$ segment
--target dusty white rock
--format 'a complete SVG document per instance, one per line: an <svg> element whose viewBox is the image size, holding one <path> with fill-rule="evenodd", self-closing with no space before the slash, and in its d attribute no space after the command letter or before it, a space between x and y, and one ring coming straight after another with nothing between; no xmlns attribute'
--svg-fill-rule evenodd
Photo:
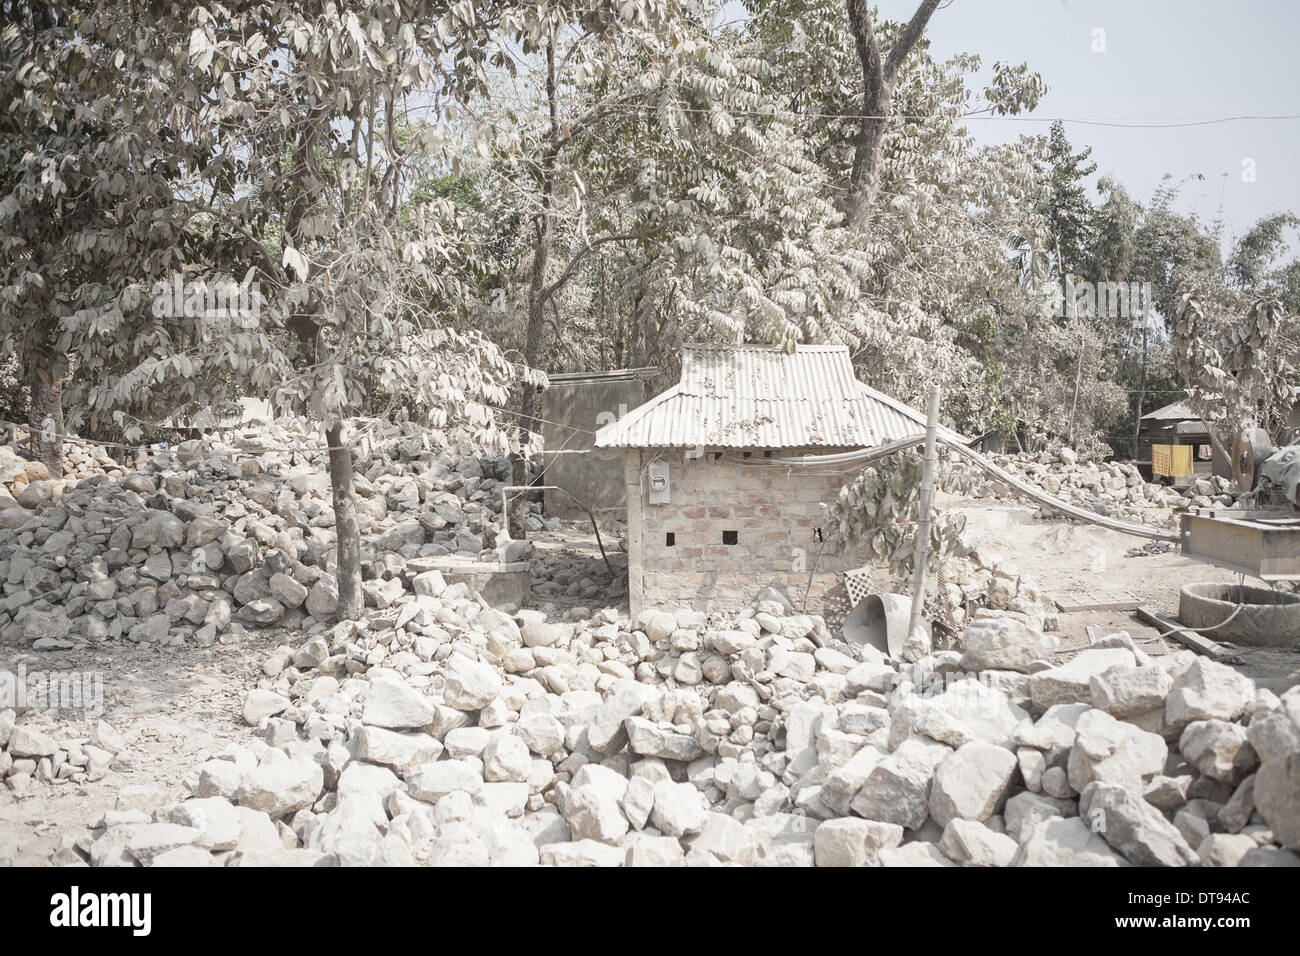
<svg viewBox="0 0 1300 956"><path fill-rule="evenodd" d="M1092 705L1120 719L1130 718L1162 709L1172 684L1172 678L1163 668L1150 666L1117 666L1092 676L1089 681Z"/></svg>
<svg viewBox="0 0 1300 956"><path fill-rule="evenodd" d="M484 780L498 782L527 782L532 766L532 760L527 745L518 737L499 733L489 741L483 752L484 772Z"/></svg>
<svg viewBox="0 0 1300 956"><path fill-rule="evenodd" d="M1247 729L1241 725L1221 720L1199 720L1187 724L1179 739L1178 748L1185 759L1203 773L1212 778L1228 784L1237 784L1257 766L1258 758L1247 739Z"/></svg>
<svg viewBox="0 0 1300 956"><path fill-rule="evenodd" d="M1083 790L1080 797L1080 816L1094 833L1099 835L1131 863L1142 866L1189 866L1197 861L1196 853L1173 824L1137 793L1118 785L1095 781Z"/></svg>
<svg viewBox="0 0 1300 956"><path fill-rule="evenodd" d="M1026 792L1022 792L1009 798L1004 808L1003 817L1006 834L1019 842L1024 842L1037 825L1044 820L1059 817L1063 818L1077 814L1077 808L1073 801L1055 799L1047 796Z"/></svg>
<svg viewBox="0 0 1300 956"><path fill-rule="evenodd" d="M872 745L862 747L846 762L824 774L819 796L822 804L835 814L849 814L850 804L879 762L887 756L887 752Z"/></svg>
<svg viewBox="0 0 1300 956"><path fill-rule="evenodd" d="M273 597L286 607L295 608L302 606L308 597L309 591L304 585L288 575L281 572L271 575L269 586Z"/></svg>
<svg viewBox="0 0 1300 956"><path fill-rule="evenodd" d="M642 717L629 717L624 722L630 749L640 755L683 761L694 760L703 754L704 750L693 736L665 729Z"/></svg>
<svg viewBox="0 0 1300 956"><path fill-rule="evenodd" d="M636 830L642 830L647 823L654 803L654 792L656 783L646 776L633 776L628 782L622 798L622 808L632 828Z"/></svg>
<svg viewBox="0 0 1300 956"><path fill-rule="evenodd" d="M246 697L243 707L243 717L246 723L256 727L266 718L282 713L292 705L289 699L273 691L260 688L252 688Z"/></svg>
<svg viewBox="0 0 1300 956"><path fill-rule="evenodd" d="M1009 866L1016 853L1018 844L1010 837L994 831L983 823L973 820L954 818L946 826L938 847L948 858L961 865L989 867Z"/></svg>
<svg viewBox="0 0 1300 956"><path fill-rule="evenodd" d="M1197 857L1203 865L1217 867L1234 867L1239 865L1248 852L1255 849L1258 845L1252 837L1242 834L1212 833L1204 838L1197 849Z"/></svg>
<svg viewBox="0 0 1300 956"><path fill-rule="evenodd" d="M931 781L938 766L952 752L951 748L918 734L907 740L895 751L876 763L850 804L853 813L866 819L894 823L909 829L917 829L923 825L929 813L928 800Z"/></svg>
<svg viewBox="0 0 1300 956"><path fill-rule="evenodd" d="M1102 710L1090 709L1077 719L1075 740L1069 754L1067 769L1069 783L1075 792L1080 792L1094 780L1119 784L1140 794L1151 779L1163 770L1168 749L1162 737L1113 718Z"/></svg>
<svg viewBox="0 0 1300 956"><path fill-rule="evenodd" d="M445 580L441 572L437 570L429 570L413 576L411 582L413 592L419 596L437 597L443 594L447 587Z"/></svg>
<svg viewBox="0 0 1300 956"><path fill-rule="evenodd" d="M382 837L368 808L360 800L341 800L336 808L325 816L318 827L312 831L309 840L309 847L337 858L340 865L351 866L372 866L379 857Z"/></svg>
<svg viewBox="0 0 1300 956"><path fill-rule="evenodd" d="M195 828L169 823L150 823L130 828L125 847L127 852L144 866L151 865L158 856L169 851L193 844L201 837L201 831Z"/></svg>
<svg viewBox="0 0 1300 956"><path fill-rule="evenodd" d="M936 845L922 841L916 841L897 848L881 850L878 857L881 867L950 867L958 865L947 858Z"/></svg>
<svg viewBox="0 0 1300 956"><path fill-rule="evenodd" d="M1283 757L1292 753L1300 752L1300 724L1290 718L1285 712L1277 711L1255 715L1249 723L1247 732L1248 740L1262 762Z"/></svg>
<svg viewBox="0 0 1300 956"><path fill-rule="evenodd" d="M549 757L561 748L565 741L564 727L559 720L548 714L535 713L521 716L514 726L513 732L518 735L530 751L542 757Z"/></svg>
<svg viewBox="0 0 1300 956"><path fill-rule="evenodd" d="M680 867L685 865L685 856L678 840L671 837L662 836L660 837L646 837L635 842L627 849L624 865L628 867Z"/></svg>
<svg viewBox="0 0 1300 956"><path fill-rule="evenodd" d="M1077 817L1064 818L1056 817L1038 822L1022 842L1012 862L1012 866L1101 867L1129 866L1128 861L1110 847L1101 837L1094 833Z"/></svg>
<svg viewBox="0 0 1300 956"><path fill-rule="evenodd" d="M209 760L200 767L197 788L194 794L198 797L210 797L219 796L229 799L234 797L240 786L242 777L240 769L234 762L225 760Z"/></svg>
<svg viewBox="0 0 1300 956"><path fill-rule="evenodd" d="M885 822L846 817L824 821L814 831L814 853L816 865L820 867L851 867L872 865L878 862L879 853L883 850L898 847L902 840L904 831L902 826Z"/></svg>
<svg viewBox="0 0 1300 956"><path fill-rule="evenodd" d="M564 801L564 817L575 839L580 840L594 840L609 844L617 844L628 831L629 824L619 805L618 799L603 788L593 783L586 783L570 789Z"/></svg>
<svg viewBox="0 0 1300 956"><path fill-rule="evenodd" d="M282 751L272 748L265 752L255 768L243 778L237 796L240 805L278 818L312 805L320 794L324 785L323 771L319 765L306 756L290 757Z"/></svg>
<svg viewBox="0 0 1300 956"><path fill-rule="evenodd" d="M319 619L326 619L337 613L339 598L337 584L331 577L322 577L313 584L305 600L306 612Z"/></svg>
<svg viewBox="0 0 1300 956"><path fill-rule="evenodd" d="M914 694L905 696L902 701L895 704L890 710L889 741L891 746L896 747L914 734L922 734L938 742L957 748L976 739L971 730L944 704Z"/></svg>
<svg viewBox="0 0 1300 956"><path fill-rule="evenodd" d="M388 677L371 681L362 717L363 723L388 729L401 730L421 728L430 725L434 719L434 704L427 697L401 679Z"/></svg>
<svg viewBox="0 0 1300 956"><path fill-rule="evenodd" d="M558 625L547 621L540 612L532 611L521 611L518 616L520 637L524 646L531 648L550 648L559 643L564 636L564 630Z"/></svg>
<svg viewBox="0 0 1300 956"><path fill-rule="evenodd" d="M192 842L208 851L223 851L235 849L239 844L243 829L242 820L237 808L224 797L211 797L186 800L174 807L169 814L169 822L197 830L199 835Z"/></svg>
<svg viewBox="0 0 1300 956"><path fill-rule="evenodd" d="M634 681L619 681L607 694L599 705L591 719L587 731L588 743L598 753L609 755L617 753L627 744L627 733L624 723L626 719L640 714L643 706L657 694L654 688Z"/></svg>
<svg viewBox="0 0 1300 956"><path fill-rule="evenodd" d="M724 863L746 866L753 864L757 854L757 842L752 833L743 824L727 814L709 812L698 835L690 840L691 851L706 852L716 859Z"/></svg>
<svg viewBox="0 0 1300 956"><path fill-rule="evenodd" d="M367 811L376 826L385 826L388 816L384 809L385 800L390 794L404 790L406 785L390 768L362 761L352 761L344 768L337 781L336 791L339 800L357 803Z"/></svg>
<svg viewBox="0 0 1300 956"><path fill-rule="evenodd" d="M942 828L955 818L982 821L999 811L1008 794L1017 770L1017 759L1012 751L980 741L971 741L949 754L936 769L929 796L930 814Z"/></svg>
<svg viewBox="0 0 1300 956"><path fill-rule="evenodd" d="M438 759L444 749L441 742L425 733L398 732L375 726L363 726L358 730L356 738L356 753L358 758L372 763L386 765L400 771L416 765Z"/></svg>
<svg viewBox="0 0 1300 956"><path fill-rule="evenodd" d="M542 866L575 867L623 867L627 852L620 847L607 844L594 840L579 840L571 842L560 842L548 843L540 848L539 861Z"/></svg>
<svg viewBox="0 0 1300 956"><path fill-rule="evenodd" d="M52 736L25 725L16 725L10 733L8 744L8 751L13 758L38 758L55 755L59 750L59 745Z"/></svg>
<svg viewBox="0 0 1300 956"><path fill-rule="evenodd" d="M1135 666L1134 654L1125 648L1088 649L1080 653L1068 663L1031 674L1029 681L1030 694L1035 706L1041 710L1045 710L1054 705L1092 702L1091 678L1114 668L1127 668Z"/></svg>
<svg viewBox="0 0 1300 956"><path fill-rule="evenodd" d="M1273 831L1276 838L1285 848L1300 851L1300 752L1265 761L1256 775L1254 790L1254 802L1260 814Z"/></svg>
<svg viewBox="0 0 1300 956"><path fill-rule="evenodd" d="M962 665L964 669L976 671L995 669L1027 672L1033 662L1046 657L1055 650L1059 642L1054 638L1034 630L1016 618L997 616L974 620L963 630L962 641L963 654Z"/></svg>
<svg viewBox="0 0 1300 956"><path fill-rule="evenodd" d="M481 791L484 782L480 772L473 764L462 760L440 760L418 765L404 774L410 795L420 800L435 803L449 793L459 790L472 795Z"/></svg>
<svg viewBox="0 0 1300 956"><path fill-rule="evenodd" d="M1191 665L1173 680L1165 711L1165 723L1170 733L1180 733L1192 721L1215 719L1232 721L1244 714L1254 702L1256 694L1254 682L1229 666L1198 656Z"/></svg>
<svg viewBox="0 0 1300 956"><path fill-rule="evenodd" d="M443 692L443 698L446 704L456 709L468 711L480 710L489 703L500 693L502 684L499 674L488 664L472 660L459 654L454 654L448 659Z"/></svg>
<svg viewBox="0 0 1300 956"><path fill-rule="evenodd" d="M707 808L699 791L691 783L676 783L669 781L662 781L655 786L653 807L650 818L657 829L670 836L679 837L700 832L705 822Z"/></svg>

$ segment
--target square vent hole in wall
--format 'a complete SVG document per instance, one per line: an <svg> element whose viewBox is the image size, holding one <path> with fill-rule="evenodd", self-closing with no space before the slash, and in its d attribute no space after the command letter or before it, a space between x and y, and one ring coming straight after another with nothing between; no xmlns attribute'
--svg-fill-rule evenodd
<svg viewBox="0 0 1300 956"><path fill-rule="evenodd" d="M738 542L738 532L735 530L724 530L722 534L722 543L725 545L736 545Z"/></svg>
<svg viewBox="0 0 1300 956"><path fill-rule="evenodd" d="M666 535L665 543L667 547L675 547L675 533L669 531Z"/></svg>

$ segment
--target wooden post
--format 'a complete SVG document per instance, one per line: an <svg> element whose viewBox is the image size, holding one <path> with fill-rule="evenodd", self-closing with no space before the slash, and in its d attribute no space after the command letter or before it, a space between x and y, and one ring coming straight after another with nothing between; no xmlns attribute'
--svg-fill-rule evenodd
<svg viewBox="0 0 1300 956"><path fill-rule="evenodd" d="M930 515L935 471L937 466L937 455L936 442L940 396L939 385L932 385L929 390L925 447L920 498L920 512L915 540L913 587L913 594L907 634L908 639L914 634L920 622L925 593L926 573L926 560L929 553Z"/></svg>

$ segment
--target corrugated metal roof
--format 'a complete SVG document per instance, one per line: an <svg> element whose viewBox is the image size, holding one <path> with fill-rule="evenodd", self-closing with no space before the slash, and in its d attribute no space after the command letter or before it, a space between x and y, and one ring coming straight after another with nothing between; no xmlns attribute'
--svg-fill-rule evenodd
<svg viewBox="0 0 1300 956"><path fill-rule="evenodd" d="M1201 416L1195 412L1184 402L1175 402L1143 415L1141 420L1164 420L1197 419Z"/></svg>
<svg viewBox="0 0 1300 956"><path fill-rule="evenodd" d="M684 351L680 383L597 432L595 447L717 447L778 448L811 447L870 447L924 433L924 415L855 380L846 346L798 346L792 354L767 346L687 346ZM946 434L958 440L966 440L945 429Z"/></svg>

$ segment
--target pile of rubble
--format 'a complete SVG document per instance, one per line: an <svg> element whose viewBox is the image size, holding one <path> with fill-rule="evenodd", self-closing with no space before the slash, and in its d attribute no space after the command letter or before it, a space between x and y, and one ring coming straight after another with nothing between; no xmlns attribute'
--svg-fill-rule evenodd
<svg viewBox="0 0 1300 956"><path fill-rule="evenodd" d="M118 758L126 748L121 737L106 721L98 720L92 733L87 738L69 739L63 733L47 731L34 722L18 722L18 714L12 707L0 711L0 778L10 791L20 795L29 792L34 781L46 784L66 783L75 784L92 783L104 779L110 770L129 769L129 761ZM0 672L0 698L14 694L10 675Z"/></svg>
<svg viewBox="0 0 1300 956"><path fill-rule="evenodd" d="M1215 476L1201 476L1182 492L1169 485L1145 481L1137 467L1131 463L1082 461L1072 449L1064 446L1058 450L993 457L993 461L1008 472L1035 485L1054 497L1101 514L1125 520L1164 526L1174 521L1174 511L1192 507L1230 507L1236 500L1231 481ZM982 486L983 495L996 498L1013 498L1016 492L998 479L987 479Z"/></svg>
<svg viewBox="0 0 1300 956"><path fill-rule="evenodd" d="M61 848L64 861L101 864L752 865L1297 865L1300 846L1300 687L1278 698L1228 667L1185 651L1151 659L1125 635L1110 636L1063 665L1049 659L1057 643L1010 612L980 611L964 630L962 651L939 651L907 664L833 639L817 617L797 614L774 591L734 618L656 608L631 621L612 609L509 613L481 605L465 589L426 571L413 580L413 593L361 624L341 623L272 654L243 708L260 739L215 753L189 775L185 800L108 816Z"/></svg>
<svg viewBox="0 0 1300 956"><path fill-rule="evenodd" d="M123 476L123 469L101 446L77 440L65 441L64 472L61 478L53 478L47 466L43 462L25 460L11 445L0 445L0 510L21 508L34 509L60 494L64 488L81 479L97 475Z"/></svg>
<svg viewBox="0 0 1300 956"><path fill-rule="evenodd" d="M101 472L78 481L55 482L37 477L41 466L26 462L18 501L0 505L0 640L46 651L122 637L138 642L207 644L237 635L244 625L275 625L306 629L333 616L337 606L332 498L315 429L303 420L282 419L271 425L228 435L226 440L194 440L139 461L137 470L124 472L93 458ZM427 431L415 425L368 422L355 478L363 542L363 586L367 605L382 611L440 556L458 555L469 561L512 562L530 558L532 545L500 536L501 488L510 483L506 458L455 454L436 445ZM569 591L594 598L611 581L573 581ZM544 527L541 514L529 513L526 521L533 532Z"/></svg>

